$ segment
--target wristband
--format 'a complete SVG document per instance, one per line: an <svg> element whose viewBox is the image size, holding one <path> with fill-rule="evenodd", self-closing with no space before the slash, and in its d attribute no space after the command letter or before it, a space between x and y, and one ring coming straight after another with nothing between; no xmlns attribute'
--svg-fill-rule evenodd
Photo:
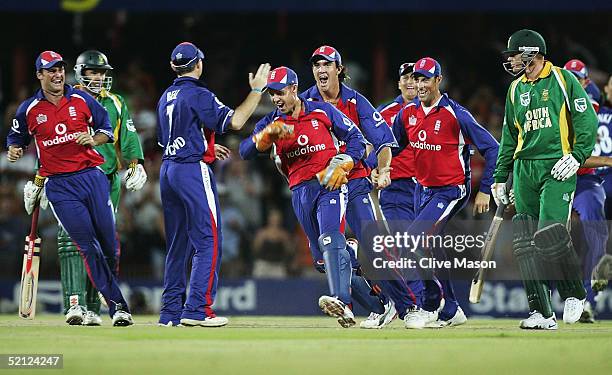
<svg viewBox="0 0 612 375"><path fill-rule="evenodd" d="M251 92L252 90L252 92L263 93L264 89L252 88Z"/></svg>

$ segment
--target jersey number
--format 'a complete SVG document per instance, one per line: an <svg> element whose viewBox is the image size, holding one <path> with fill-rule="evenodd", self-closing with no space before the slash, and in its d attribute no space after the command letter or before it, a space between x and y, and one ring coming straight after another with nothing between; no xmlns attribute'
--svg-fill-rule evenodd
<svg viewBox="0 0 612 375"><path fill-rule="evenodd" d="M599 126L598 131L597 142L594 148L592 155L598 156L602 154L602 153L606 155L612 153L612 139L610 135L609 129L605 126Z"/></svg>

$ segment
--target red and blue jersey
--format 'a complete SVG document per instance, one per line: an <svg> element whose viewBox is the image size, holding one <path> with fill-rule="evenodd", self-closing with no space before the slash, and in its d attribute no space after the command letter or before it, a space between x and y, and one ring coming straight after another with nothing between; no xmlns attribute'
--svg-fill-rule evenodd
<svg viewBox="0 0 612 375"><path fill-rule="evenodd" d="M83 91L75 89L69 85L65 85L64 94L57 105L48 101L40 89L31 97L27 99L19 106L10 131L7 138L7 144L22 147L29 145L30 141L34 138L39 164L38 174L45 176L76 172L91 167L95 167L104 163L104 158L94 148L77 144L75 140L78 133L91 131L102 133L109 137L109 142L114 142L113 134L108 114L102 105L97 102L93 97Z"/></svg>
<svg viewBox="0 0 612 375"><path fill-rule="evenodd" d="M586 92L590 99L590 101L596 113L598 113L600 109L599 101L601 100L601 93L599 89L593 82L589 82L585 89ZM579 168L576 175L595 174L595 168ZM596 145L593 151L592 155L598 156L600 154L596 154L597 146ZM597 143L599 145L599 134Z"/></svg>
<svg viewBox="0 0 612 375"><path fill-rule="evenodd" d="M412 146L414 153L414 162L417 181L425 187L436 187L466 184L466 179L470 177L470 144L474 145L485 159L486 165L480 183L480 191L490 194L490 187L493 182L493 174L495 167L499 145L492 135L478 123L470 113L463 107L443 94L437 104L430 108L427 113L420 102L412 102L407 105L398 113L393 124L393 131L400 144L400 149L408 143Z"/></svg>
<svg viewBox="0 0 612 375"><path fill-rule="evenodd" d="M408 143L405 148L395 156L393 156L390 167L392 168L390 174L391 179L394 180L404 178L411 178L415 176L414 157L414 153L410 145ZM400 94L393 102L379 107L377 109L381 114L383 118L387 123L391 127L397 115L400 111L407 103L405 103L403 98ZM368 157L368 161L372 158Z"/></svg>
<svg viewBox="0 0 612 375"><path fill-rule="evenodd" d="M373 152L377 155L380 150L385 147L395 148L398 146L393 134L388 126L380 126L386 124L382 116L371 104L366 98L355 90L341 83L340 86L340 98L335 107L359 127L365 138L374 148ZM369 176L369 171L363 162L355 163L354 168L349 175L349 179L360 178ZM316 84L300 95L310 101L324 102ZM344 146L341 144L341 152Z"/></svg>
<svg viewBox="0 0 612 375"><path fill-rule="evenodd" d="M178 77L162 95L158 103L158 129L157 133L158 143L164 150L162 160L172 160L176 162L197 162L202 160L208 163L214 162L214 133L224 133L230 123L234 111L225 105L197 79L189 77Z"/></svg>
<svg viewBox="0 0 612 375"><path fill-rule="evenodd" d="M601 106L597 114L599 123L598 125L597 140L593 150L592 155L599 156L612 157L612 107L605 106ZM612 169L607 167L601 167L596 170L596 174L608 174Z"/></svg>
<svg viewBox="0 0 612 375"><path fill-rule="evenodd" d="M274 121L279 120L290 126L293 126L293 137L289 139L279 139L274 142L275 152L280 158L282 171L286 174L291 189L301 183L312 179L327 166L331 158L341 152L350 156L356 164L362 158L365 151L366 142L357 126L350 119L328 103L322 102L309 102L302 99L302 110L297 118L283 114L278 109L268 114L257 123L252 135L257 134ZM251 159L256 156L258 152L251 136L240 143L240 154L243 159ZM343 141L345 145L344 151L340 151L339 141Z"/></svg>

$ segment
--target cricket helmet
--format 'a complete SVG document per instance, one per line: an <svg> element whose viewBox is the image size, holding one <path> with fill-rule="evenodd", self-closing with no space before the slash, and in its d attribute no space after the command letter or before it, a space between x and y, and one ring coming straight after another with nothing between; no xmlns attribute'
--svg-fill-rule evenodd
<svg viewBox="0 0 612 375"><path fill-rule="evenodd" d="M508 61L504 61L503 65L506 71L513 75L517 75L523 72L524 70L538 54L545 55L547 54L546 44L544 38L538 32L527 29L522 29L512 34L508 40L507 47L502 53L504 60L507 60L509 56L514 56L520 53L523 64L523 68L519 71L514 71L510 62Z"/></svg>
<svg viewBox="0 0 612 375"><path fill-rule="evenodd" d="M89 50L82 53L78 56L74 67L75 77L78 83L82 85L90 91L98 94L102 88L110 90L112 83L112 77L107 74L114 69L112 67L108 62L106 55L99 51L95 50ZM93 69L106 71L106 75L100 85L90 77L84 76L82 72L86 69Z"/></svg>

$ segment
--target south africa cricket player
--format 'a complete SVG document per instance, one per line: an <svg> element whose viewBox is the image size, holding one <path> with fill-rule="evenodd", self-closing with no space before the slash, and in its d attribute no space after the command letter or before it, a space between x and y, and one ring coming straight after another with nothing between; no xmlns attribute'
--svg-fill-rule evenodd
<svg viewBox="0 0 612 375"><path fill-rule="evenodd" d="M516 211L513 221L514 232L513 247L518 266L526 291L531 315L519 324L522 329L557 330L557 322L552 307L548 280L555 280L560 294L565 301L563 320L567 323L576 323L582 314L586 293L581 281L582 277L579 262L566 227L576 186L576 172L592 152L596 136L597 118L588 96L574 75L568 71L555 66L545 58L547 51L544 38L534 30L522 29L511 35L505 53L504 69L514 76L521 75L511 83L507 94L502 137L492 188L494 199L498 202L508 203L505 183L512 171Z"/></svg>

